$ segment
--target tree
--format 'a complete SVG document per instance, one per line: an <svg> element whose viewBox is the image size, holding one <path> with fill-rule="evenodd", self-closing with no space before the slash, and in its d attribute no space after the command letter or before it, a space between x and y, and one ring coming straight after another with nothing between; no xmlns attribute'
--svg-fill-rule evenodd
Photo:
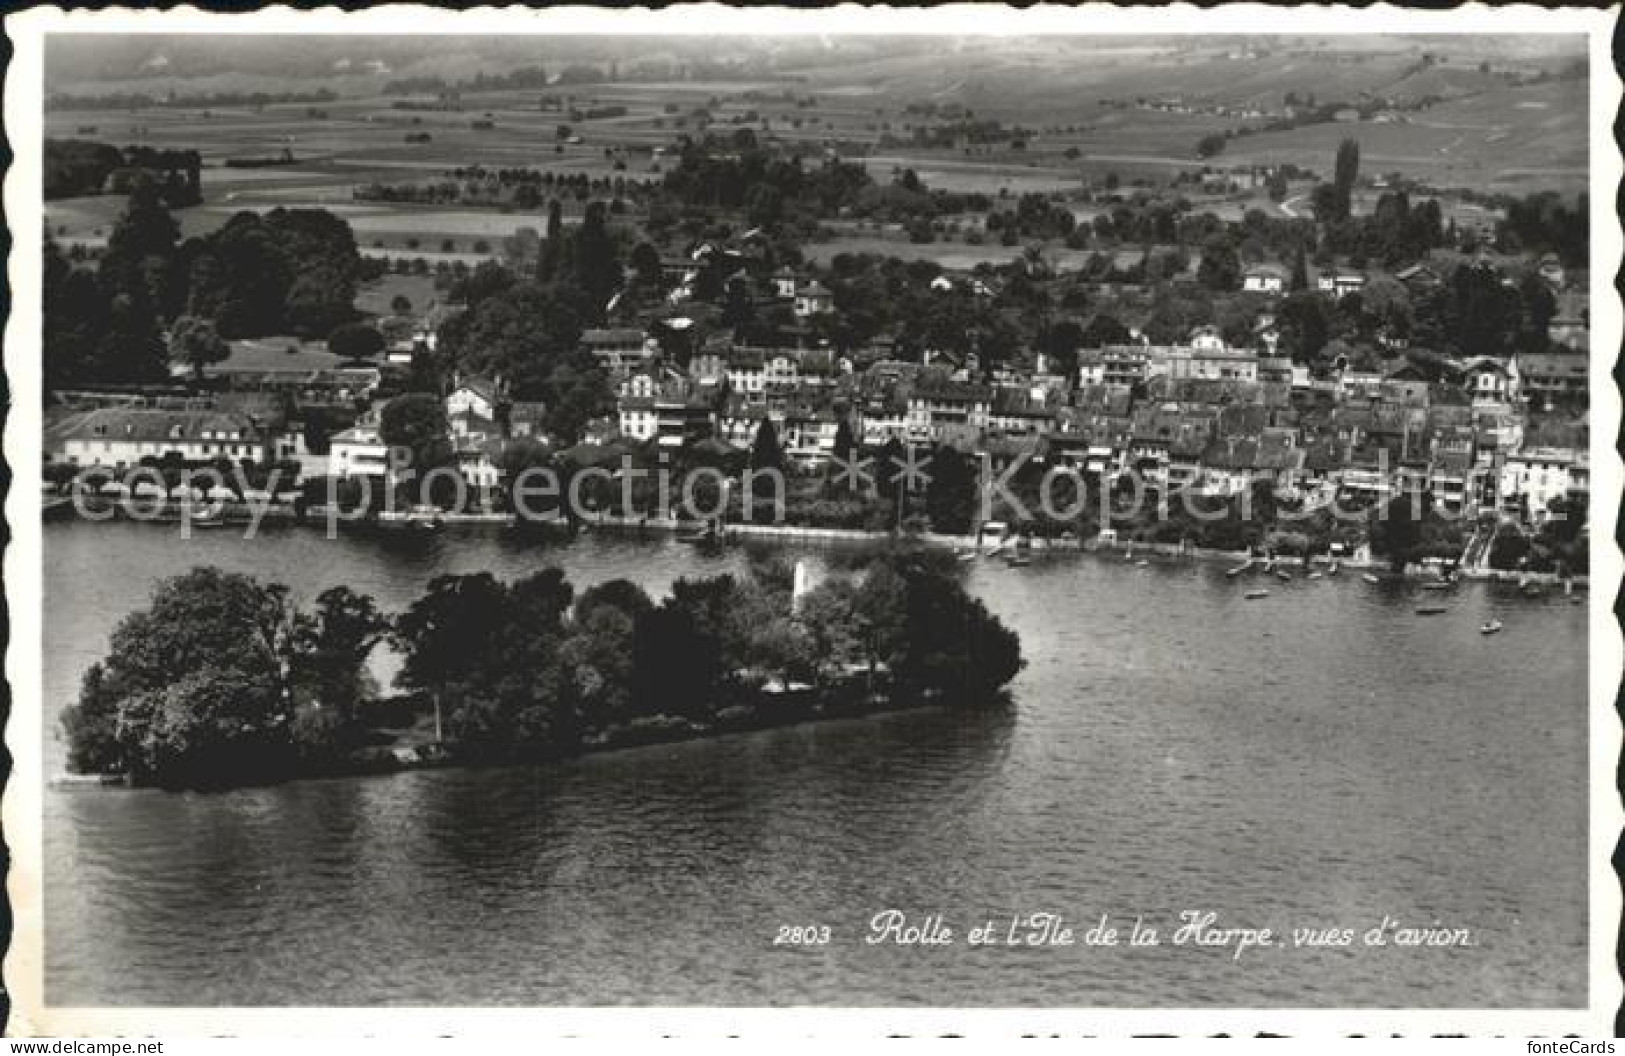
<svg viewBox="0 0 1625 1056"><path fill-rule="evenodd" d="M308 694L316 706L334 709L342 718L353 718L355 707L364 695L364 666L374 647L386 639L391 629L391 622L377 607L373 600L344 586L334 587L317 596L315 613L296 617L293 634L298 656L291 671L296 684Z"/></svg>
<svg viewBox="0 0 1625 1056"><path fill-rule="evenodd" d="M1321 298L1309 292L1303 291L1290 294L1281 302L1278 317L1283 349L1298 363L1311 363L1320 358L1330 333L1326 310Z"/></svg>
<svg viewBox="0 0 1625 1056"><path fill-rule="evenodd" d="M449 300L462 304L468 312L474 311L485 301L515 287L519 279L512 270L495 261L483 261L465 276L454 281L449 293Z"/></svg>
<svg viewBox="0 0 1625 1056"><path fill-rule="evenodd" d="M236 784L275 775L287 765L291 749L287 727L293 713L291 671L297 662L293 612L285 588L207 566L159 583L149 608L125 616L113 633L109 654L86 674L79 701L63 713L71 765L84 770L127 774L139 783L194 787Z"/></svg>
<svg viewBox="0 0 1625 1056"><path fill-rule="evenodd" d="M542 284L550 283L556 279L568 254L563 234L562 205L557 198L549 200L544 240L540 248L535 279Z"/></svg>
<svg viewBox="0 0 1625 1056"><path fill-rule="evenodd" d="M1085 329L1074 319L1067 318L1044 328L1040 334L1039 346L1049 360L1048 367L1050 371L1070 375L1076 370L1079 350L1084 347L1088 339Z"/></svg>
<svg viewBox="0 0 1625 1056"><path fill-rule="evenodd" d="M1384 276L1374 276L1359 293L1362 319L1362 330L1370 329L1394 338L1409 338L1412 327L1411 301L1409 290L1397 280Z"/></svg>
<svg viewBox="0 0 1625 1056"><path fill-rule="evenodd" d="M1294 252L1289 288L1289 292L1307 291L1309 285L1307 273L1306 255L1303 248L1300 244Z"/></svg>
<svg viewBox="0 0 1625 1056"><path fill-rule="evenodd" d="M980 600L970 596L958 582L941 573L916 570L906 575L905 631L893 675L910 692L949 699L976 700L990 696L1016 675L1023 665L1018 637L987 610Z"/></svg>
<svg viewBox="0 0 1625 1056"><path fill-rule="evenodd" d="M406 315L410 313L412 309L412 301L403 294L396 294L391 301L391 309L394 314L399 315Z"/></svg>
<svg viewBox="0 0 1625 1056"><path fill-rule="evenodd" d="M501 246L503 261L516 272L521 273L530 268L539 268L544 249L542 238L534 227L520 226L510 235L502 240Z"/></svg>
<svg viewBox="0 0 1625 1056"><path fill-rule="evenodd" d="M448 320L440 329L437 350L453 367L504 379L513 398L554 403L561 384L572 382L574 377L554 376L560 365L571 364L574 369L586 369L592 362L590 354L581 354L580 335L592 312L591 304L577 288L561 284L545 287L523 282L483 296L473 308Z"/></svg>
<svg viewBox="0 0 1625 1056"><path fill-rule="evenodd" d="M394 451L400 449L409 455L411 461L397 483L403 488L413 479L421 481L435 469L455 465L455 453L448 439L449 429L444 404L438 396L424 393L409 393L390 400L383 408L380 415L380 439ZM448 480L433 496L424 495L420 489L417 498L422 501L443 500L447 486L455 488L454 482Z"/></svg>
<svg viewBox="0 0 1625 1056"><path fill-rule="evenodd" d="M770 470L780 473L784 472L784 456L778 437L777 430L771 419L764 417L759 424L753 441L750 460L750 469L761 472Z"/></svg>
<svg viewBox="0 0 1625 1056"><path fill-rule="evenodd" d="M1241 284L1241 263L1233 244L1226 238L1215 238L1205 247L1197 273L1198 280L1207 289L1217 292L1235 291Z"/></svg>
<svg viewBox="0 0 1625 1056"><path fill-rule="evenodd" d="M230 348L220 337L211 322L190 316L180 316L171 327L169 346L171 362L191 368L195 379L201 380L206 366L225 361L230 355Z"/></svg>
<svg viewBox="0 0 1625 1056"><path fill-rule="evenodd" d="M1387 555L1392 571L1396 574L1402 573L1411 560L1415 549L1422 539L1422 522L1431 506L1431 494L1423 493L1419 498L1410 494L1400 494L1374 512L1370 535L1373 552Z"/></svg>
<svg viewBox="0 0 1625 1056"><path fill-rule="evenodd" d="M600 726L622 722L633 718L633 679L634 647L638 613L602 599L585 609L578 607L573 629L559 644L557 652L561 690L559 703L570 716L570 725L579 728L590 724Z"/></svg>
<svg viewBox="0 0 1625 1056"><path fill-rule="evenodd" d="M920 697L972 701L987 700L1023 667L1019 638L966 591L940 556L895 552L873 562L853 596L851 624L854 636L873 669L887 666L895 693Z"/></svg>
<svg viewBox="0 0 1625 1056"><path fill-rule="evenodd" d="M53 240L46 240L44 247L42 274L42 356L45 388L49 391L103 380L113 380L121 366L102 359L103 343L110 322L111 302L92 271L71 264Z"/></svg>
<svg viewBox="0 0 1625 1056"><path fill-rule="evenodd" d="M622 273L615 244L606 227L606 209L602 202L596 201L589 204L582 222L574 233L570 263L572 280L587 294L592 306L592 319L601 320L609 299L621 285Z"/></svg>
<svg viewBox="0 0 1625 1056"><path fill-rule="evenodd" d="M851 579L830 577L803 597L795 617L804 634L808 666L814 679L820 679L826 671L841 669L845 664L864 656L857 610L858 587Z"/></svg>
<svg viewBox="0 0 1625 1056"><path fill-rule="evenodd" d="M582 592L575 604L574 614L578 621L585 619L595 609L602 606L611 607L634 619L642 618L654 609L654 604L642 587L628 579L614 579L602 582Z"/></svg>
<svg viewBox="0 0 1625 1056"><path fill-rule="evenodd" d="M659 254L655 247L647 241L642 241L633 249L630 259L630 263L638 282L651 290L658 290L663 287L664 281Z"/></svg>
<svg viewBox="0 0 1625 1056"><path fill-rule="evenodd" d="M153 382L167 377L168 350L160 329L157 314L139 289L116 294L111 300L107 326L101 336L92 358L101 366L101 380L120 382Z"/></svg>
<svg viewBox="0 0 1625 1056"><path fill-rule="evenodd" d="M1083 332L1082 345L1086 348L1099 348L1109 345L1125 344L1131 340L1131 335L1128 329L1114 317L1102 313L1095 315Z"/></svg>
<svg viewBox="0 0 1625 1056"><path fill-rule="evenodd" d="M851 464L857 455L857 443L850 422L850 416L844 414L839 417L833 444L833 459L838 466ZM846 486L848 490L855 489L857 473L849 471L846 475Z"/></svg>
<svg viewBox="0 0 1625 1056"><path fill-rule="evenodd" d="M328 335L327 342L328 350L349 360L356 361L373 358L383 352L385 344L382 334L371 326L360 323L347 323L336 328Z"/></svg>
<svg viewBox="0 0 1625 1056"><path fill-rule="evenodd" d="M445 438L448 433L448 425L443 402L425 394L408 394L396 398L385 404L380 415L380 437L387 445L407 447L415 450Z"/></svg>
<svg viewBox="0 0 1625 1056"><path fill-rule="evenodd" d="M976 495L975 476L966 459L957 449L947 445L939 445L930 457L931 474L926 489L925 501L927 514L933 530L940 533L962 535L971 531Z"/></svg>
<svg viewBox="0 0 1625 1056"><path fill-rule="evenodd" d="M1352 204L1352 191L1358 176L1360 156L1360 150L1358 142L1352 139L1345 139L1340 142L1335 157L1333 178L1335 219L1342 221L1350 218Z"/></svg>
<svg viewBox="0 0 1625 1056"><path fill-rule="evenodd" d="M183 244L176 265L184 267L187 312L213 320L224 338L239 338L291 332L311 336L323 335L352 318L361 261L349 223L323 209L274 209L264 215L248 211L237 213L210 235Z"/></svg>
<svg viewBox="0 0 1625 1056"><path fill-rule="evenodd" d="M179 228L150 178L141 177L133 185L125 209L113 227L99 266L99 279L110 296L129 295L159 312L171 303L172 287L171 266L175 259Z"/></svg>
<svg viewBox="0 0 1625 1056"><path fill-rule="evenodd" d="M558 364L549 376L548 385L551 397L546 406L545 419L548 432L561 443L572 444L580 440L591 420L613 413L615 405L615 397L607 372L597 363L573 359Z"/></svg>
<svg viewBox="0 0 1625 1056"><path fill-rule="evenodd" d="M394 640L405 656L400 682L431 694L447 740L488 757L523 757L568 746L576 732L569 720L557 656L564 609L569 605L571 589L558 569L548 569L508 587L487 573L440 576L395 622Z"/></svg>

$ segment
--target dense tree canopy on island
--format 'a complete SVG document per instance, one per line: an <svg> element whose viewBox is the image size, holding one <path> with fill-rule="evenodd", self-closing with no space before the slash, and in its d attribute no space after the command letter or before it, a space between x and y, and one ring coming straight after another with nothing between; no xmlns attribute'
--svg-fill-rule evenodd
<svg viewBox="0 0 1625 1056"><path fill-rule="evenodd" d="M1022 666L1017 639L960 587L951 570L918 556L895 555L876 560L859 585L835 576L813 590L799 608L791 605L789 571L769 563L744 579L728 575L679 582L658 606L630 582L614 581L584 593L572 606L573 591L555 569L504 586L486 573L441 577L397 622L397 636L407 656L405 683L443 698L450 734L513 758L568 751L585 735L612 722L658 721L663 716L706 722L728 707L749 701L762 685L791 679L816 685L834 678L849 665L888 672L887 682L898 695L976 699L998 691Z"/></svg>
<svg viewBox="0 0 1625 1056"><path fill-rule="evenodd" d="M86 672L78 702L63 713L71 766L81 771L126 774L140 783L195 787L229 785L281 777L299 765L327 765L358 743L357 710L366 692L362 666L387 624L369 601L340 586L322 594L313 613L297 610L284 587L202 566L158 585L150 608L126 616L114 631L109 655Z"/></svg>
<svg viewBox="0 0 1625 1056"><path fill-rule="evenodd" d="M679 580L658 605L630 581L613 580L579 594L556 567L505 584L487 573L440 576L400 615L391 621L367 598L340 586L322 593L311 611L297 609L284 588L208 567L160 583L150 608L127 616L114 632L111 653L86 673L79 700L63 716L71 766L78 771L128 775L134 782L172 787L217 787L342 769L367 742L371 689L365 663L386 637L404 655L399 684L432 700L443 720L444 747L466 761L537 760L569 754L621 737L688 735L741 719L763 725L815 717L825 708L861 707L868 694L881 693L889 704L992 702L1023 665L1018 637L964 590L951 557L903 551L874 556L859 579L833 573L797 601L790 597L795 577L782 560L757 561L749 575ZM816 706L809 708L785 692L798 685Z"/></svg>

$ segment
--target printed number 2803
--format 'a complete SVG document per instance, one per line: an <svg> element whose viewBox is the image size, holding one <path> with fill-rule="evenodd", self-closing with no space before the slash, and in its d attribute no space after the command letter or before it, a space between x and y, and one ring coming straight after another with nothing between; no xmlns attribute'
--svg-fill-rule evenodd
<svg viewBox="0 0 1625 1056"><path fill-rule="evenodd" d="M829 925L816 925L798 926L780 925L773 943L775 945L795 945L808 946L829 944L831 936Z"/></svg>

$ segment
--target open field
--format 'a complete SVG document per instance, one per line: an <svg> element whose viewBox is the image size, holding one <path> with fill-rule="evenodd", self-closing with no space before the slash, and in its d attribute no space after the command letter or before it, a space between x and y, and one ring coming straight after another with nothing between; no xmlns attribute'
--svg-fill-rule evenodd
<svg viewBox="0 0 1625 1056"><path fill-rule="evenodd" d="M1202 136L1257 125L1291 93L1338 101L1372 93L1398 99L1438 96L1445 100L1394 122L1336 122L1233 138L1211 166L1290 163L1325 175L1339 140L1357 138L1365 174L1397 172L1441 185L1522 193L1545 188L1571 192L1582 188L1586 174L1585 80L1561 80L1518 88L1508 77L1560 70L1574 58L1553 42L1467 46L1445 64L1421 62L1422 45L1398 38L1354 41L1252 38L1019 39L993 50L965 40L851 41L833 49L785 41L758 57L759 41L740 46L741 63L761 68L763 77L624 80L525 90L462 91L448 109L428 109L434 98L385 91L393 77L431 73L454 78L502 72L465 61L473 52L460 42L367 41L379 59L369 69L351 53L364 43L310 42L310 57L332 54L326 71L278 81L252 66L228 76L200 41L163 77L116 75L114 63L100 80L47 73L48 91L111 92L336 91L340 98L322 103L48 111L45 135L201 151L205 204L177 213L186 236L210 231L238 210L317 205L345 215L365 252L475 261L500 250L500 241L522 227L542 227L542 216L490 209L355 202L354 188L372 182L431 181L457 166L524 167L598 178L659 179L679 138L706 129L727 135L741 128L814 158L827 149L866 160L875 178L885 181L893 168L910 167L931 187L1012 197L1025 193L1067 194L1115 175L1125 184L1158 184L1202 166L1194 147ZM622 69L680 69L699 45L649 41L633 45L583 41L564 52L558 42L511 49L507 67L615 55ZM927 149L915 144L914 128L934 121L919 108L947 104L1026 128L1026 141ZM46 222L62 242L102 245L121 204L114 198L50 202ZM1261 195L1198 203L1228 220L1253 207L1288 215ZM296 160L286 167L225 168L228 159L275 157L286 151ZM571 108L625 107L625 114L571 121ZM957 247L953 256L999 257L999 247ZM116 42L79 43L103 55L136 50ZM1177 101L1178 112L1145 108L1142 101ZM578 216L584 202L565 200L566 218Z"/></svg>
<svg viewBox="0 0 1625 1056"><path fill-rule="evenodd" d="M1409 123L1354 122L1312 126L1281 132L1263 133L1232 141L1220 161L1272 164L1307 157L1330 158L1341 138L1352 137L1360 141L1362 168L1371 172L1399 172L1428 180L1437 186L1523 193L1543 186L1572 193L1584 188L1587 168L1586 109L1585 85L1579 81L1497 91L1474 99L1442 104L1416 114Z"/></svg>
<svg viewBox="0 0 1625 1056"><path fill-rule="evenodd" d="M355 304L356 310L367 315L386 316L394 314L391 304L395 296L404 296L411 304L414 311L422 312L436 305L441 300L431 278L424 276L389 274L366 283L358 290Z"/></svg>

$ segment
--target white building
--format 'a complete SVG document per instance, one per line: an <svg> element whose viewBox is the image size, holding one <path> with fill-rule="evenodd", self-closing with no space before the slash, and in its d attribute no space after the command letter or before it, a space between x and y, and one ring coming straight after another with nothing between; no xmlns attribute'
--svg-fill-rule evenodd
<svg viewBox="0 0 1625 1056"><path fill-rule="evenodd" d="M1474 404L1509 404L1518 400L1521 395L1521 389L1516 358L1504 362L1485 355L1468 361L1464 369L1465 384Z"/></svg>
<svg viewBox="0 0 1625 1056"><path fill-rule="evenodd" d="M360 423L334 436L330 439L329 474L340 478L361 477L387 477L389 448L381 439L377 426Z"/></svg>
<svg viewBox="0 0 1625 1056"><path fill-rule="evenodd" d="M1244 273L1243 288L1247 292L1279 293L1284 291L1289 278L1287 269L1280 265L1271 263L1264 263L1247 268Z"/></svg>
<svg viewBox="0 0 1625 1056"><path fill-rule="evenodd" d="M475 376L460 382L446 398L445 405L448 417L470 414L489 420L494 418L498 394L497 386L488 379Z"/></svg>
<svg viewBox="0 0 1625 1056"><path fill-rule="evenodd" d="M734 351L727 359L726 369L730 390L737 393L760 395L772 390L794 386L800 378L800 367L796 356L787 352L769 352L751 349Z"/></svg>
<svg viewBox="0 0 1625 1056"><path fill-rule="evenodd" d="M1505 457L1499 483L1499 492L1504 511L1526 508L1531 520L1537 523L1546 520L1552 502L1569 496L1589 493L1589 466L1585 453L1571 449L1537 448L1518 451Z"/></svg>
<svg viewBox="0 0 1625 1056"><path fill-rule="evenodd" d="M47 449L59 452L63 461L76 465L117 467L137 464L144 458L178 457L189 463L211 462L223 458L236 462L247 458L259 463L281 455L264 431L246 416L216 411L182 411L146 408L100 408L60 423L47 432Z"/></svg>
<svg viewBox="0 0 1625 1056"><path fill-rule="evenodd" d="M1168 376L1173 379L1223 380L1253 383L1258 381L1259 359L1255 354L1224 350L1221 342L1219 351L1205 351L1194 347L1169 354L1167 361Z"/></svg>
<svg viewBox="0 0 1625 1056"><path fill-rule="evenodd" d="M816 280L796 290L793 310L795 315L803 318L833 310L833 293Z"/></svg>
<svg viewBox="0 0 1625 1056"><path fill-rule="evenodd" d="M1324 272L1317 280L1317 287L1320 292L1334 295L1337 299L1362 290L1366 281L1364 275L1351 271Z"/></svg>
<svg viewBox="0 0 1625 1056"><path fill-rule="evenodd" d="M621 376L643 364L658 351L658 343L641 330L628 328L589 329L582 332L581 343L612 376Z"/></svg>

